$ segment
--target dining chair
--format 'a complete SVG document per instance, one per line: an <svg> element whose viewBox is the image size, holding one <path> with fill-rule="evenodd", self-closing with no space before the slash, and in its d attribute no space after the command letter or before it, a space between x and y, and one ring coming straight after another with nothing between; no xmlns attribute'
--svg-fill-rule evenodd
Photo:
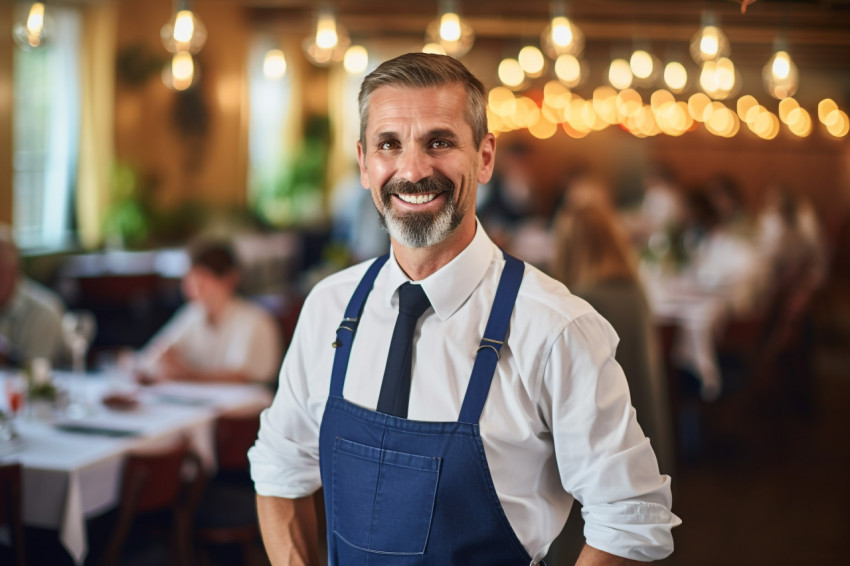
<svg viewBox="0 0 850 566"><path fill-rule="evenodd" d="M241 547L241 564L251 564L261 544L259 525L256 508L255 492L250 478L247 452L256 440L259 427L259 412L225 414L218 417L215 424L216 473L207 483L195 515L194 532L199 564L209 564L209 546L237 545Z"/></svg>
<svg viewBox="0 0 850 566"><path fill-rule="evenodd" d="M4 564L14 564L18 566L25 566L26 560L22 511L22 469L19 463L0 465L0 527L7 527L11 544L10 548L0 544L0 561Z"/></svg>
<svg viewBox="0 0 850 566"><path fill-rule="evenodd" d="M150 551L154 544L161 541L161 528L170 522L169 561L176 566L188 566L193 564L193 552L191 540L191 516L200 498L205 478L199 458L190 448L185 436L177 441L157 451L130 453L125 459L122 477L120 502L116 520L100 563L104 566L127 564L131 555L138 559L139 552L128 552L128 542L131 538L139 548Z"/></svg>

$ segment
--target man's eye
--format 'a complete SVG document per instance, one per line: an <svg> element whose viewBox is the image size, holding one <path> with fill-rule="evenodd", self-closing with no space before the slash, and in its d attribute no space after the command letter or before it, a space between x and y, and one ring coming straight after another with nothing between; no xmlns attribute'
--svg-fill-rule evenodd
<svg viewBox="0 0 850 566"><path fill-rule="evenodd" d="M391 141L383 141L385 142L380 142L378 145L378 149L383 150L388 150L393 148L395 144Z"/></svg>
<svg viewBox="0 0 850 566"><path fill-rule="evenodd" d="M450 147L450 145L447 141L443 140L435 140L431 142L431 147L435 149L442 149Z"/></svg>

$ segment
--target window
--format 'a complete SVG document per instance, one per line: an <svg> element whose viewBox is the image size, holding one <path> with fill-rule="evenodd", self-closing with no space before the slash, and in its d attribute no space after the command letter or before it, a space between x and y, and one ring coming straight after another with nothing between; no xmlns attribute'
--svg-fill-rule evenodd
<svg viewBox="0 0 850 566"><path fill-rule="evenodd" d="M13 180L14 226L16 240L22 250L41 250L61 248L73 242L73 198L76 176L80 107L78 58L82 23L80 14L74 10L50 7L55 26L52 41L41 48L30 51L14 50Z"/></svg>

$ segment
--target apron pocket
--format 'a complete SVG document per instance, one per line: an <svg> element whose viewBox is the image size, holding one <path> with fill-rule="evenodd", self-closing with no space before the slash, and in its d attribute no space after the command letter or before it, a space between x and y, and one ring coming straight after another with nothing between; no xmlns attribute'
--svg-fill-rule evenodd
<svg viewBox="0 0 850 566"><path fill-rule="evenodd" d="M385 554L423 554L428 540L441 463L441 459L377 448L357 443L338 437L335 442L333 461L333 531L347 544L366 551Z"/></svg>

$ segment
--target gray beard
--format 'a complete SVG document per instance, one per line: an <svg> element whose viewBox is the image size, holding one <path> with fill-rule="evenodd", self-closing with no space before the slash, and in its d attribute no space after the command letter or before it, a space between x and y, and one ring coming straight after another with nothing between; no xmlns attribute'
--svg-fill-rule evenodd
<svg viewBox="0 0 850 566"><path fill-rule="evenodd" d="M383 210L378 210L381 225L394 240L407 247L414 248L430 247L442 242L456 230L464 216L464 211L460 211L454 206L453 197L454 187L450 181L442 177L430 177L414 183L399 180L387 182L382 189ZM394 193L412 194L435 193L446 193L445 205L434 213L415 213L397 214L391 202Z"/></svg>

